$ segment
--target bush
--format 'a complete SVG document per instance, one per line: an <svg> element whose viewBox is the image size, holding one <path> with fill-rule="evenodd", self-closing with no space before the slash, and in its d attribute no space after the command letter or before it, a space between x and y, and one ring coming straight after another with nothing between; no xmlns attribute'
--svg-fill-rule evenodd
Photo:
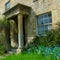
<svg viewBox="0 0 60 60"><path fill-rule="evenodd" d="M0 55L1 55L7 50L7 46L6 48L7 45L6 46L7 43L6 34L6 30L9 26L9 24L8 26L9 22L5 16L4 17L3 19L0 19Z"/></svg>
<svg viewBox="0 0 60 60"><path fill-rule="evenodd" d="M4 40L5 40L5 36L3 32L1 30L0 35L0 55L4 54L4 53L6 50L6 45L4 44L6 44Z"/></svg>
<svg viewBox="0 0 60 60"><path fill-rule="evenodd" d="M0 55L3 55L5 52L5 46L1 44L0 45Z"/></svg>
<svg viewBox="0 0 60 60"><path fill-rule="evenodd" d="M50 31L48 31L46 32L46 36L42 36L38 37L36 36L33 40L33 42L29 44L29 47L27 51L28 51L28 53L32 52L32 53L36 52L34 53L42 53L47 55L50 54L54 54L56 56L60 56L60 46L59 48L60 44L60 23L57 24L58 28L54 30L54 29Z"/></svg>
<svg viewBox="0 0 60 60"><path fill-rule="evenodd" d="M32 45L37 46L41 45L46 46L52 47L56 46L60 46L60 23L57 24L58 28L57 29L53 29L49 31L46 32L46 36L42 36L38 37L37 36L33 39L33 43L31 43Z"/></svg>

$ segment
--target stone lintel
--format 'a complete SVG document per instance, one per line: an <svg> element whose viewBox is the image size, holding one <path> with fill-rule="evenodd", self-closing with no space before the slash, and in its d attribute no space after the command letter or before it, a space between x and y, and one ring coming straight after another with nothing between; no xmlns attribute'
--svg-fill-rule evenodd
<svg viewBox="0 0 60 60"><path fill-rule="evenodd" d="M15 15L16 15L20 14L18 13L25 14L29 15L30 13L31 8L27 6L23 5L19 3L17 4L13 7L8 10L7 10L2 14L6 15L7 18L9 18Z"/></svg>

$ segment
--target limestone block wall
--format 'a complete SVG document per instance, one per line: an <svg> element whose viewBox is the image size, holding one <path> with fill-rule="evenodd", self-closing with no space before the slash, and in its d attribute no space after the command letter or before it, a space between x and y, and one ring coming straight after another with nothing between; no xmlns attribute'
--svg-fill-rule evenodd
<svg viewBox="0 0 60 60"><path fill-rule="evenodd" d="M4 18L3 17L3 13L5 12L5 6L6 2L10 1L8 0L0 0L0 19Z"/></svg>
<svg viewBox="0 0 60 60"><path fill-rule="evenodd" d="M31 12L30 17L29 15L30 19L29 17L29 22L28 35L28 40L31 41L32 40L35 35L36 37L36 27L37 15L38 15L46 13L51 12L52 16L52 29L56 28L56 23L60 21L60 0L39 0L36 2L32 2L32 4L30 5L32 9Z"/></svg>
<svg viewBox="0 0 60 60"><path fill-rule="evenodd" d="M32 42L32 40L36 35L36 20L35 16L36 18L34 11L31 11L31 14L29 15L28 22L28 28L27 26L28 31L28 35L27 40L28 38L28 43Z"/></svg>
<svg viewBox="0 0 60 60"><path fill-rule="evenodd" d="M10 1L8 0L0 0L0 10L3 12L5 12L5 6L6 2Z"/></svg>
<svg viewBox="0 0 60 60"><path fill-rule="evenodd" d="M51 12L52 15L52 28L55 28L56 26L55 24L60 21L60 0L38 0L39 1L33 2L33 0L10 0L10 3L12 8L14 5L16 5L17 3L19 3L29 6L33 9L31 10L31 14L29 15L29 19L28 19L29 21L28 21L28 36L29 38L28 38L28 41L29 39L32 39L32 36L34 37L36 35L36 19L38 18L36 16L45 13ZM0 10L2 10L0 11L1 12L1 11L5 11L5 4L8 0L0 0ZM31 37L31 38L30 38Z"/></svg>

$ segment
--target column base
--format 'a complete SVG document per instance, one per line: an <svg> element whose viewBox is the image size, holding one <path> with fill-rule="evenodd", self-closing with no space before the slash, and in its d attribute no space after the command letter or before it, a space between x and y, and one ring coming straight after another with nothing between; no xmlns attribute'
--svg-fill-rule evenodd
<svg viewBox="0 0 60 60"><path fill-rule="evenodd" d="M22 49L20 48L17 49L17 54L21 53L22 51Z"/></svg>

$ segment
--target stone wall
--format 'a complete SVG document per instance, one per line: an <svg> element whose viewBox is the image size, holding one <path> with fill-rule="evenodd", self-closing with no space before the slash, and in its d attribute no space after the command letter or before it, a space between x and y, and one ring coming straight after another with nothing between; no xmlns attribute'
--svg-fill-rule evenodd
<svg viewBox="0 0 60 60"><path fill-rule="evenodd" d="M10 1L11 7L12 7L18 3L20 3L31 7L32 8L31 13L28 19L29 20L28 23L28 38L29 42L35 35L36 37L36 16L41 14L51 12L52 16L52 28L55 28L57 26L55 24L60 21L60 0L39 0L35 2L32 1L34 0L10 0L11 2ZM0 12L4 12L5 10L5 3L9 0L0 0L0 9L1 11ZM3 4L3 5L2 6L2 4Z"/></svg>

